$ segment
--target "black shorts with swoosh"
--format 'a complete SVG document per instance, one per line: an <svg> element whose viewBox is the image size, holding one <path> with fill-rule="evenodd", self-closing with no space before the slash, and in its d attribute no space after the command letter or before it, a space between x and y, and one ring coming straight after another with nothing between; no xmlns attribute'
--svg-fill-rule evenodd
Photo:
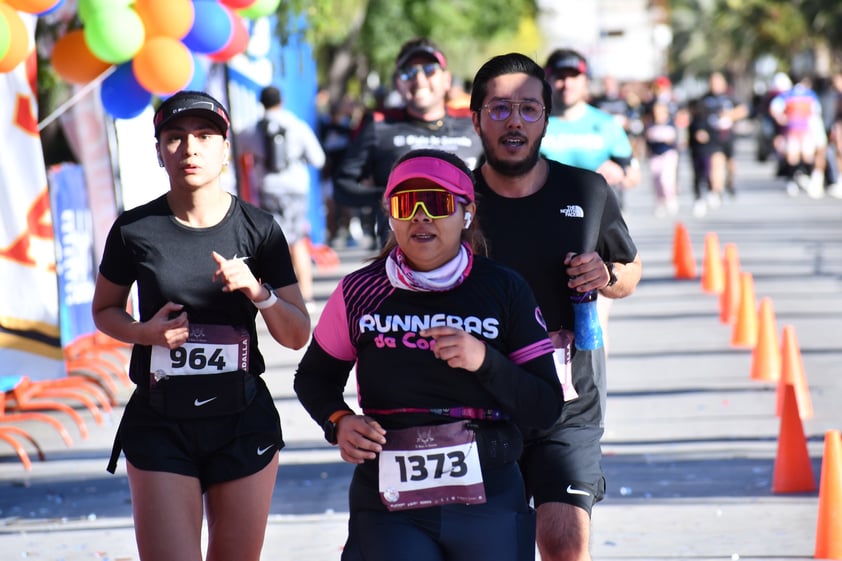
<svg viewBox="0 0 842 561"><path fill-rule="evenodd" d="M110 465L114 467L121 447L129 463L139 469L174 473L199 478L203 491L214 484L238 479L259 472L275 457L275 453L284 447L280 419L272 397L262 378L257 376L257 395L242 412L231 415L195 419L173 420L165 418L153 409L146 398L135 392L127 404L115 440L115 454Z"/></svg>

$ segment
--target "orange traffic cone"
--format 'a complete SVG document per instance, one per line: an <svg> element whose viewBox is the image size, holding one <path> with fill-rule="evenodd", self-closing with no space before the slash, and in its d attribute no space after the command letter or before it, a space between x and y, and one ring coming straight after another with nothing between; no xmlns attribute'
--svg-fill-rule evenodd
<svg viewBox="0 0 842 561"><path fill-rule="evenodd" d="M702 273L702 288L705 293L714 294L721 294L724 289L725 281L723 263L720 251L719 240L716 233L708 232L705 237Z"/></svg>
<svg viewBox="0 0 842 561"><path fill-rule="evenodd" d="M809 492L816 490L815 477L813 471L803 427L799 414L793 385L787 384L784 391L783 412L781 419L776 459L774 464L772 488L772 493L786 493Z"/></svg>
<svg viewBox="0 0 842 561"><path fill-rule="evenodd" d="M720 296L720 322L724 324L729 324L736 318L739 301L740 279L740 267L736 245L732 243L726 243L724 247L725 254L724 261L724 270L725 282L723 290Z"/></svg>
<svg viewBox="0 0 842 561"><path fill-rule="evenodd" d="M753 278L751 272L742 272L740 276L740 298L730 346L737 347L754 348L757 342L758 330L758 315Z"/></svg>
<svg viewBox="0 0 842 561"><path fill-rule="evenodd" d="M676 223L673 248L673 257L676 279L693 279L697 277L696 265L689 235L685 226L680 222Z"/></svg>
<svg viewBox="0 0 842 561"><path fill-rule="evenodd" d="M813 409L809 389L803 367L803 363L794 327L788 325L783 327L782 346L782 368L777 390L777 403L776 414L782 416L784 394L786 385L790 384L794 387L796 398L801 419L808 419L813 417Z"/></svg>
<svg viewBox="0 0 842 561"><path fill-rule="evenodd" d="M777 338L777 330L772 301L768 296L760 299L760 306L758 314L758 326L757 341L753 351L751 373L751 380L768 381L778 381L781 374L781 347Z"/></svg>
<svg viewBox="0 0 842 561"><path fill-rule="evenodd" d="M822 463L819 491L819 497L816 541L814 558L819 559L831 559L838 560L842 559L842 437L839 430L829 430L825 433L824 452Z"/></svg>

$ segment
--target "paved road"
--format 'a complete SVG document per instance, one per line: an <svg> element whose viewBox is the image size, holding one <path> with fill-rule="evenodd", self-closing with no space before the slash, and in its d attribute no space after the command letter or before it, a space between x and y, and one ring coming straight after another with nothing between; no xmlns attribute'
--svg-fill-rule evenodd
<svg viewBox="0 0 842 561"><path fill-rule="evenodd" d="M732 327L719 322L719 298L702 292L699 280L675 280L672 257L675 221L686 225L697 262L701 266L705 233L716 232L721 244L735 243L743 271L752 272L757 298L772 298L778 326L791 325L796 331L815 415L803 423L818 485L825 430L842 428L842 409L837 405L842 382L842 200L787 197L770 164L753 162L750 142L738 146L738 196L701 219L692 217L688 182L682 183L681 210L676 218L655 218L651 190L647 183L628 194L626 216L644 262L644 278L635 296L614 303L609 335L609 402L604 446L608 488L607 499L594 510L592 549L596 560L812 559L815 545L818 492L776 496L770 490L781 420L775 415L776 385L750 380L751 350L731 347ZM122 461L114 477L104 469L119 411L118 407L109 426L96 426L88 415L90 437L67 448L46 428L29 423L48 455L27 474L0 442L0 559L94 560L136 560L128 486ZM282 453L264 555L265 560L332 561L339 559L347 519L346 490L351 471L323 441L319 430L295 400L291 381L300 353L267 346L268 379L281 414L287 447ZM342 274L358 266L366 254L346 249L341 267L318 273L316 292L324 299Z"/></svg>

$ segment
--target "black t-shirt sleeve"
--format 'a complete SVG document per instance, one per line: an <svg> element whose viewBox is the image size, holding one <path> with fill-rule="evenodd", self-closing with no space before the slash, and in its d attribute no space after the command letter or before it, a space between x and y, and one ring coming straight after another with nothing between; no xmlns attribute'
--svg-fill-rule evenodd
<svg viewBox="0 0 842 561"><path fill-rule="evenodd" d="M297 279L295 274L287 241L280 226L273 220L257 256L255 270L253 272L260 282L267 283L274 288L280 288L297 283Z"/></svg>
<svg viewBox="0 0 842 561"><path fill-rule="evenodd" d="M118 285L127 286L132 284L136 278L135 268L121 231L121 224L119 219L112 226L106 239L102 258L99 269L100 273L108 280Z"/></svg>
<svg viewBox="0 0 842 561"><path fill-rule="evenodd" d="M107 236L99 269L101 274L110 281L120 285L127 286L136 281L139 273L136 265L139 257L136 253L138 249L130 244L127 239L126 230L150 216L164 215L171 214L164 195L140 206L122 212L114 222Z"/></svg>
<svg viewBox="0 0 842 561"><path fill-rule="evenodd" d="M355 362L339 360L327 353L315 339L311 339L311 343L299 364L294 377L294 390L301 403L315 421L321 426L333 412L348 408L343 397L344 389L351 369Z"/></svg>
<svg viewBox="0 0 842 561"><path fill-rule="evenodd" d="M605 262L629 263L635 260L638 252L619 207L616 196L611 191L606 198L601 221L600 233L597 245L597 251Z"/></svg>

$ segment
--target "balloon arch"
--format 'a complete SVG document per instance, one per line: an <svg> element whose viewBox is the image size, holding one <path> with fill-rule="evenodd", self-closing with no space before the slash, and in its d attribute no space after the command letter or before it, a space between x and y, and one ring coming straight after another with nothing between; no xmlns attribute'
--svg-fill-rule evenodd
<svg viewBox="0 0 842 561"><path fill-rule="evenodd" d="M245 51L249 40L248 21L275 13L281 0L78 0L78 18L83 25L66 33L55 43L50 60L55 72L66 82L85 85L111 69L101 84L101 97L105 111L116 118L132 118L143 112L154 96L165 97L183 89L201 89L206 77L203 57L212 62L225 62ZM48 14L60 8L66 0L0 0L0 72L9 72L26 59L31 50L29 36L19 11L40 16Z"/></svg>

